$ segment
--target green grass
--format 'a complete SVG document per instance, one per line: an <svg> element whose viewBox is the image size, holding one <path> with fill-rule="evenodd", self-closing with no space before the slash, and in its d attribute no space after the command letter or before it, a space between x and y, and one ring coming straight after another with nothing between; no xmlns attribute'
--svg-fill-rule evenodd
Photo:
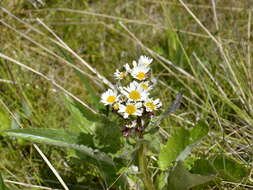
<svg viewBox="0 0 253 190"><path fill-rule="evenodd" d="M250 20L250 13L243 1L218 1L216 7L218 22L216 27L211 1L190 0L188 6L214 37L222 42L222 47L218 46L178 1L153 1L149 0L131 1L83 1L79 0L55 1L46 1L44 6L36 8L28 1L3 0L1 5L29 25L22 23L1 10L0 15L2 24L0 28L0 39L1 47L0 52L44 74L85 102L89 100L89 92L85 90L75 72L73 65L78 67L88 75L89 83L99 95L106 87L95 75L67 50L60 47L54 42L58 40L35 19L39 18L49 27L73 50L92 67L109 80L113 81L113 71L130 60L135 59L141 54L145 54L154 58L153 75L158 78L158 87L156 92L162 100L165 109L173 100L178 91L183 91L184 95L183 103L178 111L170 117L163 121L161 127L169 133L173 132L176 128L185 127L191 128L198 119L203 119L207 121L211 129L209 135L194 153L195 157L218 155L222 153L230 156L247 167L252 166L253 150L252 146L253 104L253 69L251 63L252 50L248 32ZM64 106L62 96L63 92L54 87L50 81L5 60L0 58L0 79L8 80L16 84L0 81L0 95L1 99L11 112L22 118L20 121L24 127L33 127L68 128L70 124L70 114ZM53 174L30 143L3 136L0 142L0 170L5 179L28 184L33 184L55 188L62 188ZM83 189L92 187L100 189L102 183L99 172L92 166L83 162L82 168L79 161L71 157L71 151L40 145L41 149L64 179L67 184L80 185L75 189ZM243 184L252 185L251 175L241 183L227 181L214 184L209 188L220 189L247 189ZM13 121L5 106L1 105L0 113L1 123L4 119L6 124L1 124L0 129L11 126L7 118ZM31 189L33 188L6 183L12 189ZM241 6L243 9L234 9ZM35 32L31 27L37 28ZM30 107L28 112L26 106Z"/></svg>

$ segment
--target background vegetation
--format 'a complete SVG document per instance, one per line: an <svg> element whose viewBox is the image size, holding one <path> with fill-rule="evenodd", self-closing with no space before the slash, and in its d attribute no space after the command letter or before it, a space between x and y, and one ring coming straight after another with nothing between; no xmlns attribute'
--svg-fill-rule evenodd
<svg viewBox="0 0 253 190"><path fill-rule="evenodd" d="M200 118L208 122L210 129L209 135L192 154L194 159L223 155L229 156L232 167L224 171L225 175L217 181L204 189L253 189L251 172L253 153L252 141L253 137L253 79L251 27L252 19L251 1L235 0L193 0L189 1L175 0L154 1L150 0L126 1L121 0L103 1L95 0L91 1L85 0L46 1L38 0L2 0L1 4L0 19L0 40L1 46L0 53L20 62L47 76L50 80L37 75L3 58L0 59L0 129L15 128L17 124L12 115L25 127L48 128L69 128L74 126L75 120L65 105L62 91L54 85L54 81L85 102L89 102L91 94L82 84L73 67L78 67L86 74L89 85L98 95L105 90L105 86L98 80L97 76L87 67L86 63L108 79L113 81L113 70L143 54L154 57L153 74L158 80L157 94L161 98L165 109L171 103L179 91L183 91L183 101L179 110L163 121L160 127L170 135L175 129L184 127L191 128ZM61 186L47 165L29 142L0 135L0 170L7 185L12 189L39 189L48 187L60 190ZM41 149L64 180L73 189L101 189L103 183L98 171L90 165L76 159L72 151L55 147L40 145ZM63 41L86 62L80 60L77 56L57 44L57 39L54 33ZM248 169L247 175L240 173L242 167ZM32 188L31 184L41 186ZM45 25L51 29L55 33L49 31Z"/></svg>

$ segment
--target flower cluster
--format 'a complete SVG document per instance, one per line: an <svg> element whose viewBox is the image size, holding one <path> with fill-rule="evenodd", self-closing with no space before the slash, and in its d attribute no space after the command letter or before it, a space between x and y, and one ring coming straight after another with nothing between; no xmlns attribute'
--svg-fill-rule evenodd
<svg viewBox="0 0 253 190"><path fill-rule="evenodd" d="M125 118L128 118L132 116L142 116L144 113L153 112L162 106L162 104L159 99L154 99L150 97L150 92L154 85L150 78L150 65L152 62L154 60L146 56L140 56L138 62L133 61L132 65L125 64L122 71L117 69L114 75L115 78L118 82L115 89L109 89L101 95L101 102L107 105L112 106L112 108ZM125 85L121 85L124 83Z"/></svg>

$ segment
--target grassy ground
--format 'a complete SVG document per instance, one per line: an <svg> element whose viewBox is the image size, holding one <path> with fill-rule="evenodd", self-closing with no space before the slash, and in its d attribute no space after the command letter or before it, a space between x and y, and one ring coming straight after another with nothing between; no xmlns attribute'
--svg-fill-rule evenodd
<svg viewBox="0 0 253 190"><path fill-rule="evenodd" d="M66 0L44 1L45 4L35 3L41 1L15 0L3 0L1 4L2 8L0 12L0 39L1 47L0 52L42 73L81 99L86 101L87 94L73 70L73 66L79 67L88 76L90 83L99 94L106 88L92 72L75 56L55 43L58 39L40 23L43 22L63 40L75 52L93 68L108 79L113 80L112 71L140 55L145 54L154 58L153 75L158 78L159 83L157 93L161 98L165 106L170 104L179 90L184 92L183 104L177 113L163 122L162 127L169 132L178 127L186 126L190 128L199 118L208 121L211 131L209 136L194 154L198 156L204 154L208 156L221 153L225 153L246 166L251 168L253 155L252 141L253 135L252 129L253 121L253 70L251 58L252 54L251 25L252 21L250 7L245 1L232 0L228 1L212 1L194 0L188 1L185 8L182 0L160 1L145 0L133 1L97 1ZM64 106L61 98L62 92L44 78L33 73L4 59L0 59L0 88L1 104L0 108L1 128L6 128L10 125L15 126L15 122L8 121L7 107L14 115L23 117L22 122L23 126L60 128L66 128L70 125L69 114ZM61 188L58 181L30 143L5 137L0 137L0 170L6 180L12 180L7 183L12 189L41 189L12 184L13 181L57 188ZM39 146L66 182L73 184L73 189L100 188L100 183L97 172L92 170L87 171L88 166L84 164L80 167L80 163L76 160L69 158L72 152L46 146ZM211 189L247 189L244 185L252 180L250 174L247 179L236 183L224 181L209 188Z"/></svg>

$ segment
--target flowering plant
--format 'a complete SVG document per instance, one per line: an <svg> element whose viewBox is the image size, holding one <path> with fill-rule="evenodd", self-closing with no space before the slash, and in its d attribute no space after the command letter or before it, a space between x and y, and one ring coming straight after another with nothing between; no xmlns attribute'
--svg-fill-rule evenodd
<svg viewBox="0 0 253 190"><path fill-rule="evenodd" d="M146 56L140 56L138 62L133 61L131 68L129 64L125 64L123 70L121 71L117 69L114 76L117 81L114 89L109 89L101 94L101 102L105 105L111 107L112 111L117 113L127 120L127 123L124 127L123 132L124 136L129 136L133 131L141 132L148 123L145 119L140 118L152 118L157 110L162 106L160 99L155 99L151 97L152 90L155 85L155 80L151 78L151 70L150 66L153 60Z"/></svg>
<svg viewBox="0 0 253 190"><path fill-rule="evenodd" d="M167 108L161 111L162 103L159 98L154 97L154 92L157 82L152 76L151 64L154 60L146 56L141 56L137 61L133 61L132 64L125 64L122 69L117 69L114 75L117 84L113 85L107 81L109 88L99 96L89 84L84 75L77 73L86 88L88 93L87 100L91 102L91 106L87 105L79 99L69 93L64 99L68 110L70 114L70 122L68 130L45 128L34 128L14 129L4 130L5 134L29 140L35 142L47 144L74 149L76 153L75 158L78 157L83 161L88 163L101 172L100 176L104 189L143 189L152 190L161 189L184 190L211 180L214 176L203 176L190 173L184 166L183 162L190 154L192 149L202 138L208 134L208 127L203 121L199 121L191 130L184 128L173 130L175 132L170 134L164 128L160 126L161 121L176 110L179 106L183 95L179 92L174 102ZM182 181L187 181L183 185Z"/></svg>

